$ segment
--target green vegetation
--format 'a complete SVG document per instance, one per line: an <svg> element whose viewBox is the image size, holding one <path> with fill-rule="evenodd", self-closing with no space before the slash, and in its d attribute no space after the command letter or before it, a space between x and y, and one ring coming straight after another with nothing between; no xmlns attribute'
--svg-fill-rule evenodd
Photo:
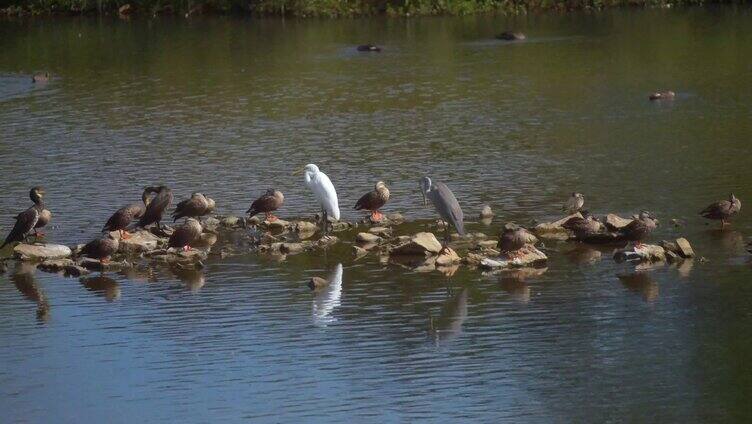
<svg viewBox="0 0 752 424"><path fill-rule="evenodd" d="M222 14L247 14L308 17L314 16L337 17L384 14L394 16L433 15L457 15L495 11L507 13L519 13L536 10L587 10L618 6L633 6L656 7L673 5L704 4L704 0L648 0L207 0L203 1L195 0L0 0L0 11L8 15L43 14L118 14L151 15L171 14L188 15L217 13ZM713 0L714 4L725 0Z"/></svg>

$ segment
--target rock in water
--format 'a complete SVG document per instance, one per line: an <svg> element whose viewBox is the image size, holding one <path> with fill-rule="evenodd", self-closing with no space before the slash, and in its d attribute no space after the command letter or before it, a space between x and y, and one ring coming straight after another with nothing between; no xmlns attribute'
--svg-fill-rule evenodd
<svg viewBox="0 0 752 424"><path fill-rule="evenodd" d="M420 255L437 254L442 248L442 246L433 233L421 232L413 236L409 242L396 247L390 252L394 255Z"/></svg>
<svg viewBox="0 0 752 424"><path fill-rule="evenodd" d="M440 253L436 259L435 264L437 266L450 266L454 264L458 263L462 260L457 253L452 249L447 247Z"/></svg>
<svg viewBox="0 0 752 424"><path fill-rule="evenodd" d="M66 246L57 244L29 244L21 243L14 247L14 253L17 258L23 260L35 260L58 259L70 257L72 252L70 248Z"/></svg>
<svg viewBox="0 0 752 424"><path fill-rule="evenodd" d="M326 280L320 277L312 277L308 283L308 286L311 290L315 290L323 288L327 286L328 286L329 282Z"/></svg>
<svg viewBox="0 0 752 424"><path fill-rule="evenodd" d="M131 237L119 240L119 252L127 254L135 254L152 251L156 249L160 243L161 238L146 230L131 234Z"/></svg>
<svg viewBox="0 0 752 424"><path fill-rule="evenodd" d="M485 205L482 209L480 213L480 218L483 219L491 218L495 215L494 214L490 206L489 205Z"/></svg>
<svg viewBox="0 0 752 424"><path fill-rule="evenodd" d="M678 248L678 253L684 258L691 258L695 256L695 254L689 242L686 238L680 238L676 240L676 244Z"/></svg>
<svg viewBox="0 0 752 424"><path fill-rule="evenodd" d="M488 269L499 269L531 266L543 264L547 261L547 256L532 245L527 245L514 253L514 258L512 259L506 256L495 258L484 258L480 260L479 266Z"/></svg>
<svg viewBox="0 0 752 424"><path fill-rule="evenodd" d="M556 221L548 223L541 223L535 226L533 230L535 234L542 238L560 240L566 240L570 238L570 231L563 227L564 223L575 217L580 218L583 217L578 211L577 213L570 215Z"/></svg>
<svg viewBox="0 0 752 424"><path fill-rule="evenodd" d="M614 259L618 261L634 261L657 262L666 261L666 254L664 248L657 245L643 244L639 247L635 247L615 251Z"/></svg>
<svg viewBox="0 0 752 424"><path fill-rule="evenodd" d="M630 224L634 220L622 218L617 215L613 214L608 214L605 219L604 223L609 230L616 231L621 229L625 227Z"/></svg>
<svg viewBox="0 0 752 424"><path fill-rule="evenodd" d="M356 241L359 243L379 243L382 239L378 236L374 234L362 232L363 233L358 233L356 236Z"/></svg>

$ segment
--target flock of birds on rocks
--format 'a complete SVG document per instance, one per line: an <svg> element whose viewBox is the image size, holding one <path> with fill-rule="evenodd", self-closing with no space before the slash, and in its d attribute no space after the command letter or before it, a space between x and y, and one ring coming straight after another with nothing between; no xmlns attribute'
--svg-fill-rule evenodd
<svg viewBox="0 0 752 424"><path fill-rule="evenodd" d="M104 263L119 249L119 239L129 239L128 229L143 228L154 225L159 229L164 213L174 200L172 190L165 186L149 186L144 189L140 203L131 204L119 209L107 220L102 230L106 235L92 240L83 247L81 254ZM171 215L173 222L185 217L185 222L174 230L170 236L168 244L170 248L190 250L191 244L199 238L203 229L197 218L208 215L214 211L216 202L200 193L193 193L190 198L179 202ZM443 182L434 182L428 177L424 177L419 181L424 205L430 200L439 217L447 223L443 245L445 250L450 239L449 225L453 226L460 236L465 235L463 210L451 189ZM313 164L307 164L292 175L303 175L304 182L322 209L320 224L324 234L328 234L331 224L330 219L340 220L339 202L335 188L328 176ZM45 190L41 187L33 187L29 194L34 205L17 215L15 224L5 239L0 249L12 243L25 241L32 233L36 237L45 235L39 231L50 223L53 214L45 207L44 200ZM584 209L585 199L581 193L573 193L564 205L562 210L575 215L562 225L574 234L576 239L584 240L597 235L612 234L605 231L602 223ZM623 240L634 242L636 247L657 227L658 221L650 212L642 211L632 222L618 230L618 237ZM384 218L380 210L389 200L390 192L384 182L378 181L373 190L362 196L355 204L354 209L369 211L373 222L379 222ZM511 257L526 244L534 242L534 236L522 227L506 226L500 235L498 245L499 249ZM283 206L284 195L276 189L269 189L252 203L247 213L252 216L263 213L270 222L278 218L272 214ZM720 220L723 226L741 210L741 201L732 194L729 198L711 204L699 213L702 217L713 220Z"/></svg>

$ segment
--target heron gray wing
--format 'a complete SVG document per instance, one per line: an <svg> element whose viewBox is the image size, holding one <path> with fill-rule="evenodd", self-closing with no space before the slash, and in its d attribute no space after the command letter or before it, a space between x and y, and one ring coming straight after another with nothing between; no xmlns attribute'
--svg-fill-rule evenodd
<svg viewBox="0 0 752 424"><path fill-rule="evenodd" d="M464 235L464 215L458 201L451 190L443 183L440 182L435 184L433 189L429 192L432 202L442 218L452 224L460 235Z"/></svg>

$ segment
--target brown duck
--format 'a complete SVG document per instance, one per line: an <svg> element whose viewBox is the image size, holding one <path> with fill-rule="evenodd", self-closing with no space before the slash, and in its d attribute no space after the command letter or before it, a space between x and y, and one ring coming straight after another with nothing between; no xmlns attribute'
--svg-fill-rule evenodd
<svg viewBox="0 0 752 424"><path fill-rule="evenodd" d="M537 238L524 228L512 225L507 225L502 232L496 247L503 253L512 258L517 256L519 250L527 244L534 244L538 241Z"/></svg>
<svg viewBox="0 0 752 424"><path fill-rule="evenodd" d="M191 250L191 245L195 240L199 238L202 232L202 228L199 222L194 218L188 218L185 223L185 224L177 228L169 238L168 246L171 248L181 248L185 251Z"/></svg>
<svg viewBox="0 0 752 424"><path fill-rule="evenodd" d="M268 189L265 193L254 201L252 203L250 207L246 212L251 218L259 213L265 213L267 221L274 221L278 219L278 217L274 216L273 212L279 209L284 204L284 196L282 192L274 189Z"/></svg>
<svg viewBox="0 0 752 424"><path fill-rule="evenodd" d="M173 221L174 222L183 217L194 217L194 218L207 215L213 211L215 207L215 203L214 200L207 197L200 193L192 193L191 197L178 203L174 212L172 213Z"/></svg>
<svg viewBox="0 0 752 424"><path fill-rule="evenodd" d="M6 238L0 249L11 243L23 241L36 226L39 219L45 209L43 199L45 192L42 187L33 187L30 191L30 197L34 205L16 216L16 222L13 228Z"/></svg>
<svg viewBox="0 0 752 424"><path fill-rule="evenodd" d="M562 207L562 210L570 214L573 214L579 211L583 208L585 200L584 199L584 195L580 193L573 192Z"/></svg>
<svg viewBox="0 0 752 424"><path fill-rule="evenodd" d="M157 228L161 229L160 222L165 211L171 204L173 199L173 195L171 190L165 186L159 186L157 187L149 187L150 192L156 193L156 195L145 209L144 213L139 220L137 226L143 228L151 224L157 223Z"/></svg>
<svg viewBox="0 0 752 424"><path fill-rule="evenodd" d="M586 212L584 212L582 217L577 216L569 219L562 226L562 227L571 231L574 235L575 239L582 240L599 233L603 232L604 228L603 224L600 222L593 216Z"/></svg>
<svg viewBox="0 0 752 424"><path fill-rule="evenodd" d="M390 195L390 191L389 190L383 181L378 181L373 190L363 195L357 202L353 208L357 210L366 210L371 211L371 219L375 222L381 221L385 216L378 210L385 205L389 199Z"/></svg>
<svg viewBox="0 0 752 424"><path fill-rule="evenodd" d="M119 231L121 239L128 239L130 236L126 229L134 219L140 219L144 213L151 200L150 195L153 189L151 186L144 189L142 196L142 203L134 203L123 207L119 209L111 216L103 227L103 231Z"/></svg>
<svg viewBox="0 0 752 424"><path fill-rule="evenodd" d="M38 73L33 75L32 78L32 83L46 83L50 80L50 76L49 72L45 72L43 73Z"/></svg>
<svg viewBox="0 0 752 424"><path fill-rule="evenodd" d="M721 220L722 226L725 226L728 220L739 212L741 208L741 201L731 192L729 199L716 202L708 206L699 213L702 217L713 220Z"/></svg>
<svg viewBox="0 0 752 424"><path fill-rule="evenodd" d="M641 211L638 217L629 224L621 229L619 233L623 239L634 242L636 247L640 246L643 240L647 238L652 231L657 227L658 222L648 211Z"/></svg>
<svg viewBox="0 0 752 424"><path fill-rule="evenodd" d="M86 244L81 250L80 254L90 258L99 260L101 264L106 264L112 255L118 251L119 245L119 241L110 235L108 234L107 236L95 239Z"/></svg>

